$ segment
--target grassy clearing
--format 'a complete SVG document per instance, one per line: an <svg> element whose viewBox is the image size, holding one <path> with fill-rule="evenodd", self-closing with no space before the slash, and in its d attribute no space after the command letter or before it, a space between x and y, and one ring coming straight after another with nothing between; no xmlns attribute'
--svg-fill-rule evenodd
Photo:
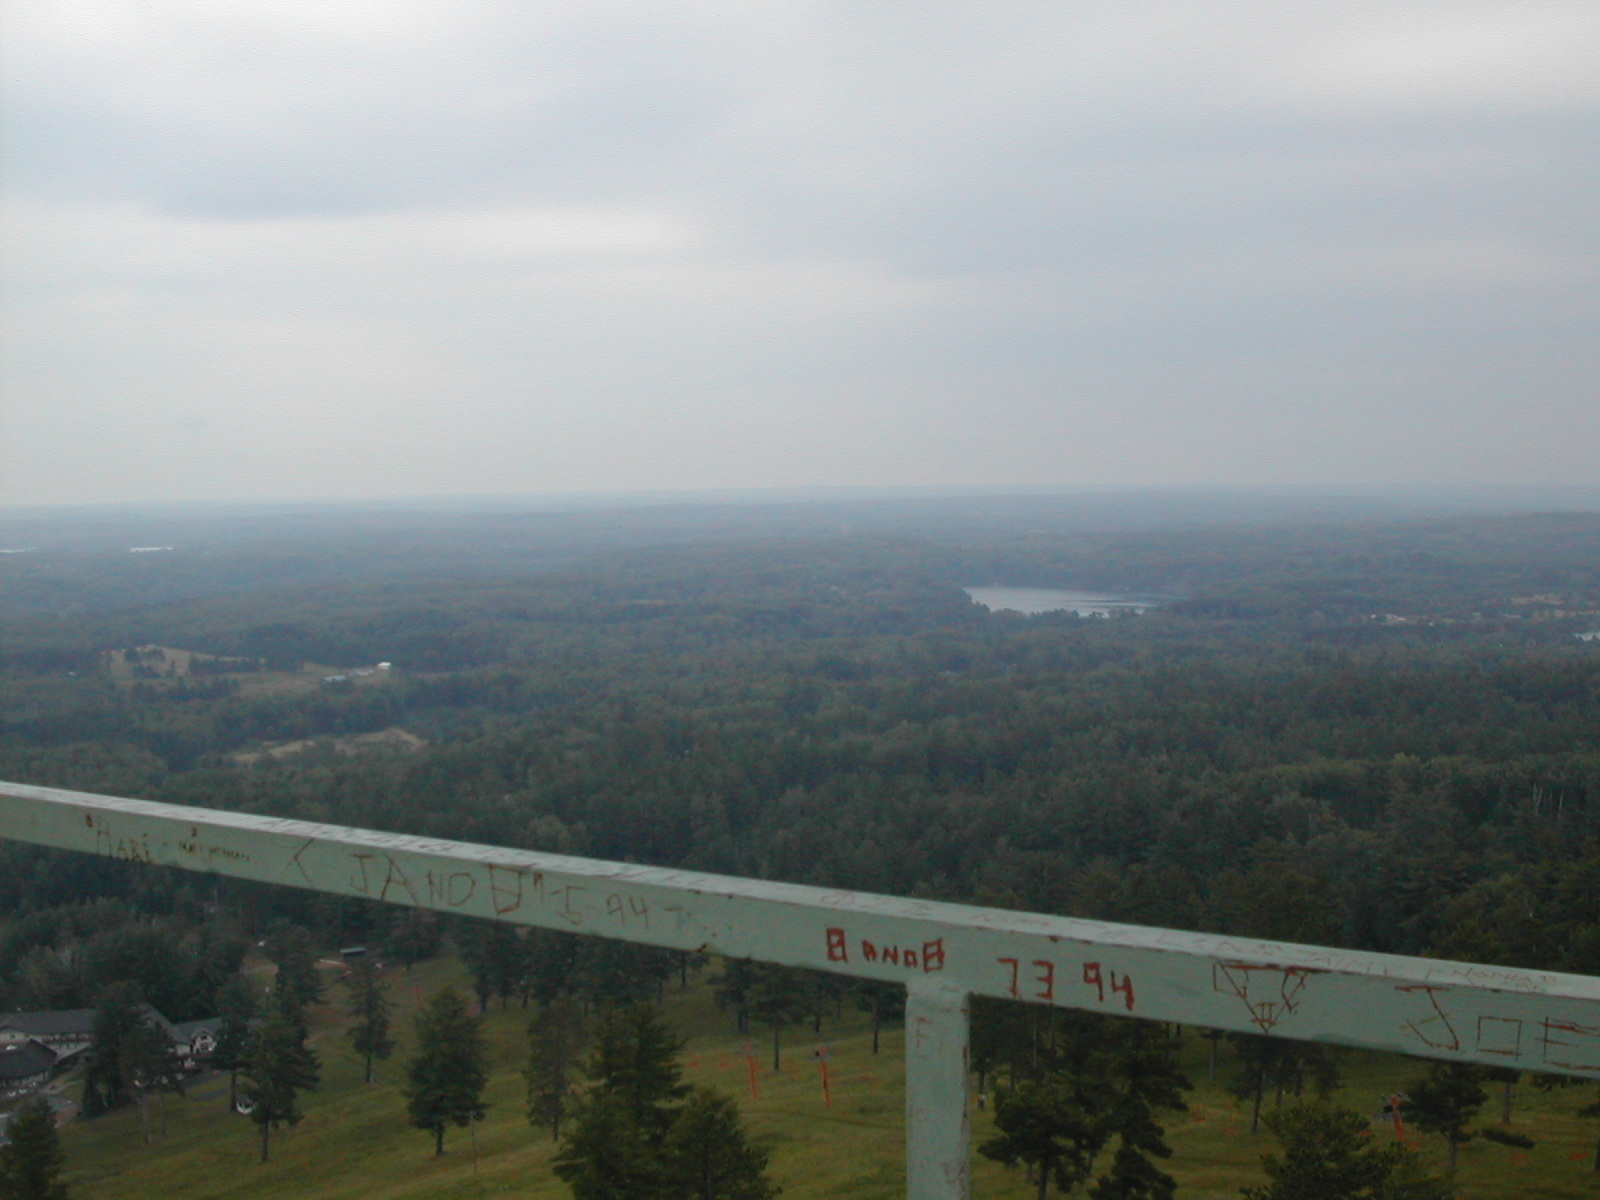
<svg viewBox="0 0 1600 1200"><path fill-rule="evenodd" d="M452 1128L443 1158L432 1157L430 1136L407 1125L398 1084L409 1047L405 1041L371 1088L362 1083L361 1065L344 1040L338 1011L332 1005L317 1012L315 1040L323 1061L323 1087L305 1099L306 1118L296 1129L273 1137L273 1161L258 1164L256 1126L226 1111L226 1078L210 1078L167 1104L167 1132L144 1146L136 1112L80 1123L65 1133L71 1191L80 1200L275 1200L450 1200L508 1196L565 1199L571 1194L549 1171L552 1142L525 1122L520 1067L525 1051L523 1011L493 1012L486 1025L497 1070L487 1095L492 1107L474 1139ZM850 1011L818 1039L807 1030L788 1033L782 1073L772 1073L769 1044L756 1040L758 1096L751 1096L745 1045L702 986L668 994L668 1015L690 1037L684 1060L688 1077L740 1096L751 1128L772 1152L772 1169L788 1200L848 1197L870 1200L902 1197L903 1059L899 1032L885 1034L881 1055L872 1056L866 1019ZM1506 1197L1593 1200L1600 1182L1589 1170L1596 1124L1571 1115L1581 1102L1579 1088L1547 1095L1519 1087L1515 1128L1539 1142L1529 1153L1476 1140L1463 1147L1459 1194L1466 1200ZM1259 1157L1275 1145L1268 1134L1250 1135L1248 1110L1206 1079L1206 1045L1192 1036L1184 1043L1196 1089L1190 1112L1168 1122L1175 1156L1167 1166L1188 1198L1237 1197L1240 1184L1260 1181ZM1341 1101L1366 1112L1420 1069L1416 1063L1381 1056L1350 1056ZM461 977L455 963L433 963L391 983L403 1040L417 998ZM974 1193L979 1198L1022 1200L1033 1193L1022 1176L975 1156ZM828 1047L832 1105L825 1108L815 1047ZM989 1113L976 1113L975 1142L989 1135ZM1442 1144L1430 1138L1423 1150L1442 1164Z"/></svg>

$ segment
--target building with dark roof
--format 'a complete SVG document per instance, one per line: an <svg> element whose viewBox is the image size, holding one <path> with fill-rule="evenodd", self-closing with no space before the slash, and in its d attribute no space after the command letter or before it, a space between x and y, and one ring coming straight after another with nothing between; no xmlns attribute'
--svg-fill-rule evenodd
<svg viewBox="0 0 1600 1200"><path fill-rule="evenodd" d="M0 1048L0 1097L11 1098L31 1091L49 1078L58 1061L58 1056L51 1048L38 1041L29 1040L21 1042L10 1042Z"/></svg>
<svg viewBox="0 0 1600 1200"><path fill-rule="evenodd" d="M194 1066L196 1061L208 1055L215 1049L222 1022L220 1016L206 1019L177 1023L171 1027L175 1047L187 1066Z"/></svg>
<svg viewBox="0 0 1600 1200"><path fill-rule="evenodd" d="M92 1040L92 1030L95 1013L92 1009L0 1013L0 1049L34 1040L50 1047L59 1058L68 1058L86 1048Z"/></svg>

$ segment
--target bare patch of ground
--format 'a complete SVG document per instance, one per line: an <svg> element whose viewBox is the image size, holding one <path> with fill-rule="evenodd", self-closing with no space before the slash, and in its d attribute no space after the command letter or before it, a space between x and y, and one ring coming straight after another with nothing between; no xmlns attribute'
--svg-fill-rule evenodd
<svg viewBox="0 0 1600 1200"><path fill-rule="evenodd" d="M243 765L252 765L263 760L279 760L310 752L323 750L346 756L372 752L413 753L428 745L426 740L400 727L391 727L380 731L343 737L300 739L271 745L253 750L239 751L229 756L230 761Z"/></svg>

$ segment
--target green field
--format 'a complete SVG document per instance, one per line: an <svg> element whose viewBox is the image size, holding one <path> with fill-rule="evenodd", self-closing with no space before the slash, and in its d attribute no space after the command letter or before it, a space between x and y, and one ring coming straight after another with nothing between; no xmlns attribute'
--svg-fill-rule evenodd
<svg viewBox="0 0 1600 1200"><path fill-rule="evenodd" d="M361 1082L361 1065L343 1040L337 988L329 988L332 1004L317 1010L314 1038L323 1062L323 1087L306 1098L304 1122L274 1139L271 1163L259 1164L257 1130L246 1118L228 1113L226 1077L208 1077L166 1104L164 1134L158 1101L152 1103L153 1142L145 1146L137 1111L78 1123L65 1132L69 1185L78 1200L271 1200L367 1200L569 1196L549 1168L552 1142L523 1119L524 1012L493 1010L486 1025L497 1068L488 1095L491 1107L475 1138L452 1128L444 1157L434 1158L430 1135L407 1126L398 1082L408 1047L405 1040L370 1088ZM668 995L667 1013L689 1040L684 1057L687 1077L741 1096L750 1127L772 1153L772 1170L790 1200L830 1197L888 1198L902 1196L903 1059L899 1031L887 1032L875 1058L865 1017L850 1011L816 1037L808 1028L787 1033L783 1072L772 1073L767 1040L756 1041L758 1096L752 1097L745 1045L702 983ZM1541 1093L1524 1085L1517 1090L1515 1128L1539 1143L1528 1153L1476 1139L1462 1149L1459 1196L1592 1200L1600 1186L1590 1168L1597 1123L1573 1116L1593 1088ZM1167 1166L1188 1198L1237 1196L1240 1184L1260 1181L1259 1156L1274 1147L1269 1134L1250 1135L1247 1111L1218 1085L1207 1083L1207 1043L1188 1035L1184 1047L1195 1090L1189 1114L1173 1116L1167 1128L1176 1154ZM1379 1056L1350 1055L1342 1101L1365 1112L1419 1069L1416 1063ZM432 963L391 982L403 1040L417 999L461 977L454 963ZM1025 1199L1033 1194L1023 1175L974 1156L974 1194L979 1197ZM832 1104L825 1107L815 1047L828 1048ZM975 1143L988 1134L987 1113L975 1113ZM1423 1152L1442 1162L1442 1143L1428 1138ZM1482 1116L1497 1119L1498 1092Z"/></svg>

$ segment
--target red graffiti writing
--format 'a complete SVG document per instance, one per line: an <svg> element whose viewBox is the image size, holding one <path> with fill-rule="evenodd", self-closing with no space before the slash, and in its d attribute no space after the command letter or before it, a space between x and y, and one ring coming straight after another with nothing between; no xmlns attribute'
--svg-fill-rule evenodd
<svg viewBox="0 0 1600 1200"><path fill-rule="evenodd" d="M826 930L827 959L831 962L848 962L848 946L845 931L841 928L833 927Z"/></svg>
<svg viewBox="0 0 1600 1200"><path fill-rule="evenodd" d="M1031 960L1026 965L1028 969L1025 976L1022 961L1014 958L1003 957L996 960L1008 967L1009 977L1006 989L1010 995L1018 999L1057 1003L1057 964L1050 960ZM1113 970L1107 970L1098 962L1082 963L1082 983L1096 990L1096 999L1103 1003L1109 1000L1114 1004L1120 995L1126 1010L1132 1011L1136 1004L1134 986L1130 975Z"/></svg>
<svg viewBox="0 0 1600 1200"><path fill-rule="evenodd" d="M893 945L880 945L868 939L861 939L859 943L860 958L869 963L881 963L929 973L943 970L946 964L946 953L943 938L923 942L920 949ZM846 931L834 926L826 930L826 953L829 961L849 962L849 941Z"/></svg>

